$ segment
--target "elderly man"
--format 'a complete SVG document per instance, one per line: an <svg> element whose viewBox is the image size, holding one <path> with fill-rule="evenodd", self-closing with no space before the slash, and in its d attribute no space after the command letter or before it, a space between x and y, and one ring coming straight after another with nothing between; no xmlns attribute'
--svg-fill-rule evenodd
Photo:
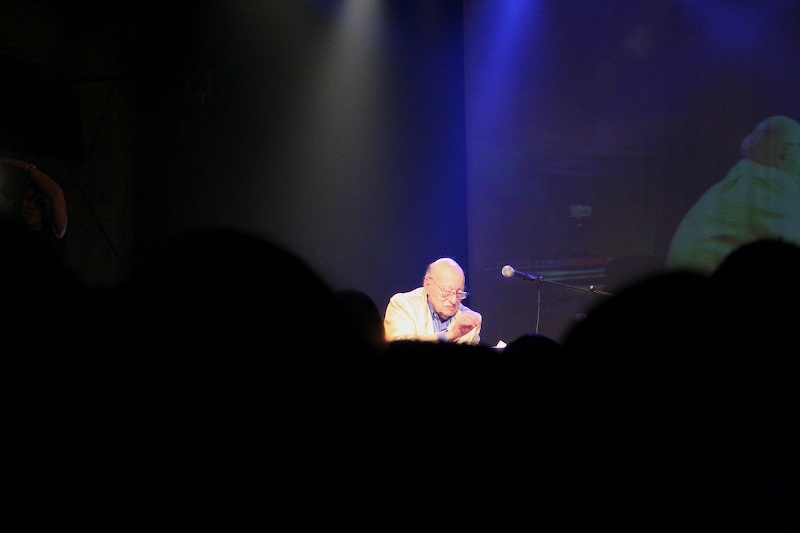
<svg viewBox="0 0 800 533"><path fill-rule="evenodd" d="M465 275L458 263L452 259L444 257L436 260L427 267L423 280L423 286L408 292L395 294L389 301L384 317L384 324L387 341L408 340L454 342L472 344L479 344L482 318L480 314L470 309L461 303L469 294L465 289Z"/></svg>
<svg viewBox="0 0 800 533"><path fill-rule="evenodd" d="M800 245L800 124L787 116L773 116L762 121L744 140L741 146L742 158L728 173L725 178L708 189L686 214L673 237L668 253L666 267L670 269L686 269L710 275L730 252L743 244L763 238L777 238Z"/></svg>

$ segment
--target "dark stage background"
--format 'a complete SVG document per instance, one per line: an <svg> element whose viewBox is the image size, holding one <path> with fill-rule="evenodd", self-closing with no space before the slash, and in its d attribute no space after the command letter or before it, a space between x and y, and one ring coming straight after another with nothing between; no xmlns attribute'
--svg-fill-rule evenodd
<svg viewBox="0 0 800 533"><path fill-rule="evenodd" d="M661 269L672 234L689 206L738 160L741 140L760 120L777 113L799 118L800 6L794 1L582 0L498 1L410 0L406 2L267 0L263 1L104 3L0 0L0 49L5 109L0 127L4 153L34 162L63 185L70 209L66 258L89 286L111 286L125 278L132 267L178 234L197 227L224 226L244 229L286 246L304 259L335 288L361 288L383 309L392 293L419 287L426 264L439 256L452 256L465 267L471 296L465 303L484 314L483 341L490 345L536 331L559 339L602 295L574 288L592 287L611 292ZM535 283L500 275L506 264L558 283ZM292 294L276 280L284 298Z"/></svg>
<svg viewBox="0 0 800 533"><path fill-rule="evenodd" d="M465 28L468 160L470 275L474 293L470 303L487 314L485 340L511 339L533 328L559 339L601 296L555 285L503 278L499 273L504 264L573 286L599 288L612 292L663 267L670 240L683 214L709 186L721 179L738 160L741 140L764 118L782 113L797 118L800 77L790 67L800 51L797 2L655 1L468 2Z"/></svg>

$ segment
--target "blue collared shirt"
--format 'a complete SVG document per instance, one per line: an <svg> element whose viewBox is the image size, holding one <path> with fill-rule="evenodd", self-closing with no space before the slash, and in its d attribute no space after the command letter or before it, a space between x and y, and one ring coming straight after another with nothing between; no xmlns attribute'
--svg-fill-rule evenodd
<svg viewBox="0 0 800 533"><path fill-rule="evenodd" d="M428 306L431 313L435 331L439 332L438 337L441 342L446 342L446 331L452 321L453 317L449 317L447 320L443 321L440 318L438 314L434 309L429 299L428 301Z"/></svg>

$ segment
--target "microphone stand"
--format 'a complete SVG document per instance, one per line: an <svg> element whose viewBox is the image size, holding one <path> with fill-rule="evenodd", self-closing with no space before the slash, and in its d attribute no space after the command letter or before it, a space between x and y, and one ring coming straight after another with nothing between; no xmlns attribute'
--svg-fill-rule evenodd
<svg viewBox="0 0 800 533"><path fill-rule="evenodd" d="M590 285L588 287L580 287L546 279L544 277L538 276L525 275L522 279L529 281L535 282L537 286L537 307L536 314L535 333L538 334L539 330L539 324L541 304L541 284L546 283L558 286L605 296L613 296L613 294L608 292L597 289L594 285Z"/></svg>
<svg viewBox="0 0 800 533"><path fill-rule="evenodd" d="M555 281L546 279L542 277L538 276L535 277L534 276L523 278L527 281L532 281L537 283L537 286L541 282L546 283L577 290L594 293L595 294L610 296L613 296L613 294L608 292L597 289L594 285L589 285L589 287L581 287L570 285Z"/></svg>

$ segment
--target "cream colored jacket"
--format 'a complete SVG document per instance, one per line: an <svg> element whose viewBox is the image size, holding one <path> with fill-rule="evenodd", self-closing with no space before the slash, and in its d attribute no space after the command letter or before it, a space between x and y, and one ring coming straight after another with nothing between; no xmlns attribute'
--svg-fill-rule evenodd
<svg viewBox="0 0 800 533"><path fill-rule="evenodd" d="M724 179L707 190L683 218L670 244L666 265L668 269L691 269L707 274L712 273L729 253L741 245L763 238L778 238L800 245L800 185L797 178L775 168L766 167L745 159L736 164Z"/></svg>
<svg viewBox="0 0 800 533"><path fill-rule="evenodd" d="M384 317L384 324L387 341L402 340L438 341L438 334L435 330L426 294L422 286L409 292L395 294L389 301ZM480 344L480 325L455 341L459 343ZM473 311L461 303L455 317L459 316L465 310Z"/></svg>

